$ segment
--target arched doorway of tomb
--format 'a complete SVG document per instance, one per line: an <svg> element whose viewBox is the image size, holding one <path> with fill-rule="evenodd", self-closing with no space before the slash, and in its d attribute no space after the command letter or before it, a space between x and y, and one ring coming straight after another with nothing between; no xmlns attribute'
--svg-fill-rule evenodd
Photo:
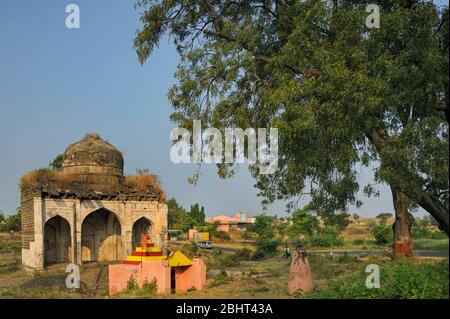
<svg viewBox="0 0 450 319"><path fill-rule="evenodd" d="M123 259L123 247L121 231L121 224L119 218L112 212L103 208L101 208L89 214L83 221L81 231L82 262L97 261L113 261Z"/></svg>
<svg viewBox="0 0 450 319"><path fill-rule="evenodd" d="M70 226L67 220L58 215L56 215L47 221L44 226L44 265L47 266L51 264L60 263L64 263L71 262L71 231Z"/></svg>
<svg viewBox="0 0 450 319"><path fill-rule="evenodd" d="M152 228L152 224L150 220L146 217L142 217L140 218L134 222L132 229L132 247L133 251L136 247L140 246L142 233L143 234L144 234L148 233L150 235L150 239L155 242L155 238L153 238L151 228Z"/></svg>

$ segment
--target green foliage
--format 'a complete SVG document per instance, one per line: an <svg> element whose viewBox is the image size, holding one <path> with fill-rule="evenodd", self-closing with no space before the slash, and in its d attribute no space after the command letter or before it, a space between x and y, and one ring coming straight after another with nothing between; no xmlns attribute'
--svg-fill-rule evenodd
<svg viewBox="0 0 450 319"><path fill-rule="evenodd" d="M136 279L134 275L132 275L127 282L127 289L126 287L127 292L138 289L138 285Z"/></svg>
<svg viewBox="0 0 450 319"><path fill-rule="evenodd" d="M171 198L167 201L168 209L168 221L169 229L178 229L184 231L182 232L186 232L191 228L198 225L197 221L182 207L178 204L175 198Z"/></svg>
<svg viewBox="0 0 450 319"><path fill-rule="evenodd" d="M272 175L259 174L258 165L249 165L264 204L308 194L312 206L323 219L346 210L350 204L361 205L356 196L361 187L358 181L358 165L367 166L376 160L375 180L400 188L414 204L428 210L448 230L448 203L448 168L449 164L448 113L448 8L440 9L429 1L380 2L383 27L368 29L365 24L367 1L290 1L268 2L261 5L252 2L220 1L198 1L166 0L158 1L138 0L142 26L135 38L134 43L141 64L148 58L164 34L168 34L175 44L182 59L175 74L177 81L168 94L173 110L170 119L179 126L191 129L193 120L202 119L202 125L223 129L227 127L276 127L280 131L278 170ZM225 178L235 175L236 166L218 164L218 176ZM371 187L365 187L367 193L375 193ZM345 218L339 218L340 228Z"/></svg>
<svg viewBox="0 0 450 319"><path fill-rule="evenodd" d="M381 245L388 244L386 243L392 242L393 238L393 231L391 226L386 225L386 218L381 217L379 222L376 224L372 224L368 227L370 227L370 232L375 238L375 240L376 244Z"/></svg>
<svg viewBox="0 0 450 319"><path fill-rule="evenodd" d="M318 233L317 234L310 237L308 241L309 245L313 246L314 247L324 247L339 246L344 244L343 239L339 237L339 233L340 233L337 227L330 226L326 226Z"/></svg>
<svg viewBox="0 0 450 319"><path fill-rule="evenodd" d="M277 248L280 244L281 246L282 241L278 239L273 239L261 238L263 239L258 239L255 244L256 245L256 249L253 254L251 258L254 260L256 260L264 258L277 252Z"/></svg>
<svg viewBox="0 0 450 319"><path fill-rule="evenodd" d="M0 212L0 223L4 222L6 219L5 215L1 210Z"/></svg>
<svg viewBox="0 0 450 319"><path fill-rule="evenodd" d="M127 282L127 286L126 290L121 293L121 295L136 297L150 297L155 295L157 291L158 288L156 278L154 278L149 283L146 279L143 283L141 288L139 286L134 275L133 274Z"/></svg>
<svg viewBox="0 0 450 319"><path fill-rule="evenodd" d="M379 263L380 271L380 289L367 289L365 286L365 279L367 275L365 272L365 265L361 265L356 271L352 271L338 277L330 278L327 282L325 287L318 292L311 293L306 297L311 298L353 299L358 298L383 299L425 299L448 298L448 259L438 263L433 263L421 261L412 262L408 260L401 259L392 261L383 261Z"/></svg>
<svg viewBox="0 0 450 319"><path fill-rule="evenodd" d="M363 239L354 239L353 241L353 245L360 246L365 244L365 240Z"/></svg>
<svg viewBox="0 0 450 319"><path fill-rule="evenodd" d="M256 233L258 237L263 239L266 238L270 238L274 237L275 231L275 227L274 223L275 219L273 216L268 216L264 214L263 214L256 216L255 223L247 226L248 231Z"/></svg>
<svg viewBox="0 0 450 319"><path fill-rule="evenodd" d="M352 215L354 220L359 220L360 218L361 217L357 214L355 213Z"/></svg>
<svg viewBox="0 0 450 319"><path fill-rule="evenodd" d="M432 239L444 239L449 237L442 231L440 230L432 230L431 227L433 226L430 220L425 219L417 219L415 223L412 228L412 234L413 238L417 239L421 238Z"/></svg>
<svg viewBox="0 0 450 319"><path fill-rule="evenodd" d="M3 223L0 224L0 231L3 232L8 232L13 231L15 232L20 231L21 225L21 216L20 209L18 209L16 213L16 214L9 216L5 219Z"/></svg>
<svg viewBox="0 0 450 319"><path fill-rule="evenodd" d="M342 239L336 237L331 235L318 234L311 237L308 242L313 247L324 247L339 246L343 245L343 243Z"/></svg>
<svg viewBox="0 0 450 319"><path fill-rule="evenodd" d="M189 213L190 217L198 224L196 225L204 225L205 221L205 214L203 205L200 209L198 202L197 204L192 205Z"/></svg>
<svg viewBox="0 0 450 319"><path fill-rule="evenodd" d="M250 249L246 248L244 248L237 250L235 253L237 259L240 260L250 260L252 252Z"/></svg>
<svg viewBox="0 0 450 319"><path fill-rule="evenodd" d="M252 232L251 232L247 230L243 232L242 233L241 235L242 239L248 240L253 239L253 235Z"/></svg>
<svg viewBox="0 0 450 319"><path fill-rule="evenodd" d="M55 170L61 170L62 168L63 158L63 154L59 154L49 163L49 167Z"/></svg>
<svg viewBox="0 0 450 319"><path fill-rule="evenodd" d="M449 252L449 242L448 238L444 239L430 239L422 238L420 239L413 239L413 246L415 250L430 250L445 251Z"/></svg>
<svg viewBox="0 0 450 319"><path fill-rule="evenodd" d="M300 235L311 236L318 231L320 223L318 218L310 213L307 206L302 209L297 211L292 214L292 223L289 227L287 231L288 234L291 239L297 238Z"/></svg>
<svg viewBox="0 0 450 319"><path fill-rule="evenodd" d="M152 295L156 293L158 288L156 278L153 278L151 282L147 282L149 281L145 280L142 286L142 290L147 294L152 294Z"/></svg>

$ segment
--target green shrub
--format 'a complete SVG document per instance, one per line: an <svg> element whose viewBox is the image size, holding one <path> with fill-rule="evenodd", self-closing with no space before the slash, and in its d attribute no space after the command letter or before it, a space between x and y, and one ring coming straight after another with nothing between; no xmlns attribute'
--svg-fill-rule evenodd
<svg viewBox="0 0 450 319"><path fill-rule="evenodd" d="M449 249L449 243L448 239L427 239L421 238L423 239L414 239L413 241L413 245L414 249L419 250L435 250L448 251Z"/></svg>
<svg viewBox="0 0 450 319"><path fill-rule="evenodd" d="M340 238L331 235L327 235L321 234L320 235L316 235L311 237L309 240L309 244L314 247L324 247L339 246L343 245L343 240Z"/></svg>
<svg viewBox="0 0 450 319"><path fill-rule="evenodd" d="M358 246L365 244L365 240L363 239L357 239L353 240L353 245L357 245Z"/></svg>
<svg viewBox="0 0 450 319"><path fill-rule="evenodd" d="M132 275L127 282L127 289L126 287L127 292L131 292L130 291L138 289L138 287L135 276L133 275Z"/></svg>
<svg viewBox="0 0 450 319"><path fill-rule="evenodd" d="M444 231L435 231L431 230L427 225L419 224L414 226L412 230L412 237L416 239L443 239L448 238Z"/></svg>
<svg viewBox="0 0 450 319"><path fill-rule="evenodd" d="M357 260L357 257L355 256L350 255L346 253L342 255L341 255L337 258L337 262L340 263L346 263L352 262Z"/></svg>
<svg viewBox="0 0 450 319"><path fill-rule="evenodd" d="M8 232L12 231L16 232L20 230L21 224L21 216L20 212L19 212L14 215L9 216L4 222L0 224L0 231L3 232Z"/></svg>
<svg viewBox="0 0 450 319"><path fill-rule="evenodd" d="M373 235L375 239L375 243L379 245L383 245L389 243L393 241L393 231L391 226L386 225L386 218L381 218L381 220L376 224L372 224L370 227L370 231L372 235ZM383 216L385 215L383 214L379 214Z"/></svg>
<svg viewBox="0 0 450 319"><path fill-rule="evenodd" d="M282 243L282 241L278 239L260 239L255 242L257 249L259 249L265 252L269 253L273 253L277 251L277 247Z"/></svg>
<svg viewBox="0 0 450 319"><path fill-rule="evenodd" d="M371 229L371 233L375 238L375 243L379 245L383 245L392 242L393 238L393 232L391 227L382 225L381 224L377 224Z"/></svg>
<svg viewBox="0 0 450 319"><path fill-rule="evenodd" d="M252 260L259 260L267 257L268 255L268 253L260 249L256 249L253 253L251 257Z"/></svg>
<svg viewBox="0 0 450 319"><path fill-rule="evenodd" d="M146 281L145 280L142 286L142 290L147 294L155 294L157 291L157 287L158 289L156 278L152 278L154 279L150 282Z"/></svg>
<svg viewBox="0 0 450 319"><path fill-rule="evenodd" d="M242 239L249 240L254 238L252 237L254 237L252 232L248 231L244 231L241 235Z"/></svg>
<svg viewBox="0 0 450 319"><path fill-rule="evenodd" d="M378 263L380 271L380 288L376 289L368 289L365 285L365 279L367 275L365 272L365 265L361 265L360 269L350 272L338 277L329 279L324 287L317 291L306 296L312 298L352 299L359 298L394 299L427 299L448 298L448 259L438 263L423 261L399 259L401 260L385 260Z"/></svg>
<svg viewBox="0 0 450 319"><path fill-rule="evenodd" d="M338 236L339 234L339 230L335 227L330 226L326 226L325 228L321 230L318 234L311 236L309 240L309 244L314 247L323 247L338 246L343 245L344 242L343 239Z"/></svg>
<svg viewBox="0 0 450 319"><path fill-rule="evenodd" d="M436 240L443 239L448 239L448 236L444 233L446 232L440 231L434 231L436 232L432 232L431 239L438 239Z"/></svg>
<svg viewBox="0 0 450 319"><path fill-rule="evenodd" d="M243 248L236 251L235 254L237 258L237 259L242 260L249 260L251 256L252 252L251 250L247 248Z"/></svg>
<svg viewBox="0 0 450 319"><path fill-rule="evenodd" d="M273 253L277 252L277 248L282 242L281 240L277 239L260 239L256 241L256 249L251 257L252 260L258 260L266 257L273 254Z"/></svg>

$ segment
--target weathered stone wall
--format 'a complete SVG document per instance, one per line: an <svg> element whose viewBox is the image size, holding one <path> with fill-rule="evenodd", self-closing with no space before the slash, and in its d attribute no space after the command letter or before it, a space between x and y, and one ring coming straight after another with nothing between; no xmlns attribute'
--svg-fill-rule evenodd
<svg viewBox="0 0 450 319"><path fill-rule="evenodd" d="M156 201L144 201L130 200L126 201L112 200L82 200L71 198L51 198L27 197L23 195L23 202L24 212L22 219L24 230L22 257L24 265L33 268L43 268L47 262L60 262L73 261L79 264L85 261L100 260L120 260L131 254L132 248L133 226L136 222L143 218L150 223L149 231L150 237L158 247L163 247L167 239L167 218L168 210L167 205ZM67 223L68 227L54 224L55 216L61 217ZM52 246L56 237L61 243L57 249ZM47 222L51 227L47 227L47 235L45 230ZM49 248L46 256L46 247ZM140 237L140 233L134 236Z"/></svg>
<svg viewBox="0 0 450 319"><path fill-rule="evenodd" d="M30 193L21 193L21 232L22 248L29 249L30 247L30 242L35 240L34 239L34 197L33 193L29 192Z"/></svg>

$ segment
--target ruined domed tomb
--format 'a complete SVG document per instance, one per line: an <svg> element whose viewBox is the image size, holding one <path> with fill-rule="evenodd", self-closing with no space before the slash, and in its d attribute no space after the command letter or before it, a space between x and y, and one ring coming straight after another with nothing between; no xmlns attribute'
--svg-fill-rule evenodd
<svg viewBox="0 0 450 319"><path fill-rule="evenodd" d="M22 264L27 269L42 269L54 263L72 263L79 264L92 261L121 261L140 245L141 234L146 233L157 247L162 247L166 244L168 210L165 200L165 196L155 176L145 173L133 176L124 176L123 171L124 160L120 151L96 134L89 134L82 140L68 146L62 157L62 168L58 170L44 169L32 171L22 177L21 184L22 236Z"/></svg>

